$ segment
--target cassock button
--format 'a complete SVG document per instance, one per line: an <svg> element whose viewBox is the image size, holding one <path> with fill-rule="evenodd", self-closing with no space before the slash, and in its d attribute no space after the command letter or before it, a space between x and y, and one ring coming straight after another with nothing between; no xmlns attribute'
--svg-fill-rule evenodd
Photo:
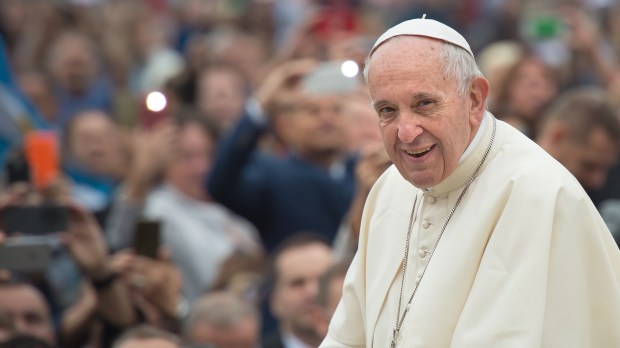
<svg viewBox="0 0 620 348"><path fill-rule="evenodd" d="M422 249L420 249L419 251L419 255L422 259L423 258L426 256L427 252L426 250Z"/></svg>
<svg viewBox="0 0 620 348"><path fill-rule="evenodd" d="M427 221L424 221L422 224L422 228L424 229L428 229L430 227L431 223Z"/></svg>
<svg viewBox="0 0 620 348"><path fill-rule="evenodd" d="M428 201L430 204L434 204L436 202L436 198L433 196L428 196Z"/></svg>

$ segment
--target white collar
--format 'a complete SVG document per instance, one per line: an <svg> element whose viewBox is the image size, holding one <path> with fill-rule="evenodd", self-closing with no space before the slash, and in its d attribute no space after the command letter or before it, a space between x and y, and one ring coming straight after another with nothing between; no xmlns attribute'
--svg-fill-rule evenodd
<svg viewBox="0 0 620 348"><path fill-rule="evenodd" d="M283 333L282 336L283 343L285 348L312 348L312 347L302 341L297 337L292 334L288 333Z"/></svg>

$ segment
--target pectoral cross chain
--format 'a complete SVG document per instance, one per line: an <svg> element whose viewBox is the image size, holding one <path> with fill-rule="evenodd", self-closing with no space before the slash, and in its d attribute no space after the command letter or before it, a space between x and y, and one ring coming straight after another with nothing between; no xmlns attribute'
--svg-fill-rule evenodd
<svg viewBox="0 0 620 348"><path fill-rule="evenodd" d="M399 333L400 329L401 328L394 328L393 331L393 337L391 343L391 348L395 348L397 343Z"/></svg>

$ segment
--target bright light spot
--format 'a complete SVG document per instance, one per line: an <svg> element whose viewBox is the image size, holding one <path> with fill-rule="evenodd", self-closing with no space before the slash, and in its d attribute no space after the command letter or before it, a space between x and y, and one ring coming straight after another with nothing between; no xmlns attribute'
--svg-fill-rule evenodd
<svg viewBox="0 0 620 348"><path fill-rule="evenodd" d="M166 102L166 97L160 92L152 92L147 95L146 102L146 106L150 111L157 112L162 111L166 106L167 100Z"/></svg>
<svg viewBox="0 0 620 348"><path fill-rule="evenodd" d="M341 71L343 75L350 78L354 77L358 74L359 70L358 64L351 60L346 60L348 61L343 62L341 67Z"/></svg>

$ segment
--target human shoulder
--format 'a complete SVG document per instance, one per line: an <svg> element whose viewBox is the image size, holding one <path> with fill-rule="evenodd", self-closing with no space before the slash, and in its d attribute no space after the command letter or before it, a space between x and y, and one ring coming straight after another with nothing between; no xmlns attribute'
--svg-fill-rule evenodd
<svg viewBox="0 0 620 348"><path fill-rule="evenodd" d="M533 195L547 195L559 192L560 190L572 192L580 196L585 193L581 186L572 174L561 164L538 145L514 128L500 121L498 126L503 134L503 139L499 151L490 165L486 174L495 180L502 180L516 190L525 190Z"/></svg>
<svg viewBox="0 0 620 348"><path fill-rule="evenodd" d="M178 193L173 188L166 184L162 184L151 191L145 199L144 210L144 215L148 217L158 217L172 215L180 211L180 204L183 200Z"/></svg>

